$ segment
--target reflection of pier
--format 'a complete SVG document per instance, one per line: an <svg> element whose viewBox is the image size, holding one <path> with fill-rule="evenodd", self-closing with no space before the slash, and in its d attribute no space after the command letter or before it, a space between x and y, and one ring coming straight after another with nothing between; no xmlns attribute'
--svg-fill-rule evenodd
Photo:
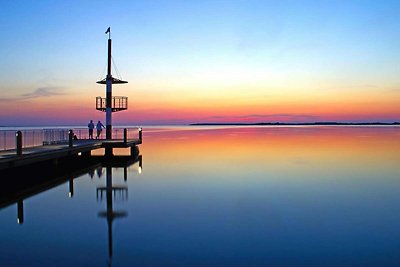
<svg viewBox="0 0 400 267"><path fill-rule="evenodd" d="M92 173L96 170L105 166L110 168L115 167L120 167L124 168L124 180L127 181L127 168L132 165L138 162L140 171L142 164L142 156L138 154L138 149L134 156L116 156L109 160L105 160L103 156L92 156L83 161L78 161L68 158L60 160L57 165L48 165L44 163L29 167L1 171L2 179L2 185L0 188L0 209L17 203L17 222L21 225L24 221L24 201L29 198L56 187L63 184L68 183L69 188L68 197L74 197L74 179L83 175Z"/></svg>
<svg viewBox="0 0 400 267"><path fill-rule="evenodd" d="M76 177L86 174L91 170L101 166L101 162L93 157L85 161L71 161L71 159L64 159L60 161L58 165L39 164L29 168L22 168L5 171L1 171L2 178L2 185L0 188L0 209L8 206L17 203L18 215L18 223L24 223L23 208L23 201L28 198L46 191L63 184L69 181L69 191L68 195L72 197L74 193L73 180Z"/></svg>
<svg viewBox="0 0 400 267"><path fill-rule="evenodd" d="M128 189L127 185L113 185L112 176L112 168L123 168L123 179L126 183L128 179L128 168L138 162L138 173L142 172L142 157L136 147L134 156L115 156L111 158L106 158L102 156L92 156L83 161L74 161L70 159L63 159L58 164L51 167L44 165L46 168L41 165L34 165L36 167L15 169L1 172L7 177L17 177L14 179L4 179L2 188L0 186L0 209L16 204L17 208L17 220L18 224L24 224L24 202L26 199L51 189L63 184L68 184L69 189L68 196L73 198L74 194L74 179L83 175L87 174L92 178L96 170L99 178L104 174L98 170L106 169L106 185L96 189L98 199L102 200L105 195L106 203L106 210L98 213L98 216L107 220L108 245L108 257L109 267L112 263L113 251L113 236L112 225L115 219L119 218L123 218L127 216L127 212L115 210L114 201L117 197L121 197L122 200L126 200L128 196Z"/></svg>

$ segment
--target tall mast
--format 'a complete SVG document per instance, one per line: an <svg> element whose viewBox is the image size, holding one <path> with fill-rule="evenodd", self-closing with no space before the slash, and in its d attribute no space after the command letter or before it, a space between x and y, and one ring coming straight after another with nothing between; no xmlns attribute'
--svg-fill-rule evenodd
<svg viewBox="0 0 400 267"><path fill-rule="evenodd" d="M112 54L111 56L112 50L112 41L110 37L110 27L106 30L106 34L109 33L108 46L108 64L106 82L106 139L108 140L112 139L112 77L111 70Z"/></svg>
<svg viewBox="0 0 400 267"><path fill-rule="evenodd" d="M112 92L112 84L124 84L129 82L117 79L112 76L112 42L110 32L110 26L105 33L108 34L108 47L107 70L107 76L102 80L96 82L102 84L106 84L106 97L96 97L96 109L103 112L106 112L106 139L111 141L112 137L112 113L115 112L122 111L127 109L128 102L128 98L125 96L121 96L113 97ZM112 148L108 146L105 150L105 156L112 156Z"/></svg>

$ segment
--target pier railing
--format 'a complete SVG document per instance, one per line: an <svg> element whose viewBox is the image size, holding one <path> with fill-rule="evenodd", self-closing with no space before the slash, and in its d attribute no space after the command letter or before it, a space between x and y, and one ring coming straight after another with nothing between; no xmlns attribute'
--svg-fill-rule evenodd
<svg viewBox="0 0 400 267"><path fill-rule="evenodd" d="M39 146L43 145L44 137L44 131L40 129L29 129L25 130L20 130L20 131L22 135L22 146L23 148L30 147ZM0 150L4 150L15 149L16 147L16 143L17 131L13 130L0 130Z"/></svg>
<svg viewBox="0 0 400 267"><path fill-rule="evenodd" d="M122 128L116 127L112 129L112 138L115 139L124 139L124 129L128 130L127 131L127 139L132 139L139 138L138 135L138 129L137 127L133 128ZM71 128L78 139L89 139L89 133L87 128ZM105 139L105 129L103 129L99 137L99 139ZM93 138L96 139L97 134L97 130L95 129L94 128L93 134Z"/></svg>
<svg viewBox="0 0 400 267"><path fill-rule="evenodd" d="M47 145L58 144L67 143L69 139L69 130L65 129L45 129L43 130L44 136L42 144L43 145Z"/></svg>
<svg viewBox="0 0 400 267"><path fill-rule="evenodd" d="M25 129L17 131L18 130L0 130L0 151L14 149L18 148L16 142L18 136L18 132L20 132L19 138L22 138L22 148L34 147L43 145L64 144L68 144L69 140L69 130L72 130L77 139L89 139L88 128L72 128L64 129ZM112 131L112 135L113 139L124 139L126 135L126 139L135 139L139 138L139 132L137 127L131 127L127 128L119 127L115 127ZM105 130L103 130L98 139L105 139ZM97 133L96 129L94 129L93 138L96 139Z"/></svg>

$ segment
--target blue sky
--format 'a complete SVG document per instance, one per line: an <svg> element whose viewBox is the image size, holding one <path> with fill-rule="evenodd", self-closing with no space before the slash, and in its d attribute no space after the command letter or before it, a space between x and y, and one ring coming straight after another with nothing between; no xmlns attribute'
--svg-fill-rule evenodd
<svg viewBox="0 0 400 267"><path fill-rule="evenodd" d="M362 95L381 94L379 90L397 92L399 84L400 56L400 1L232 1L7 1L3 3L0 21L3 30L0 45L2 64L0 75L2 98L9 99L32 93L39 88L63 88L63 94L76 95L83 92L82 99L103 91L93 82L102 76L105 67L106 39L104 32L111 25L114 51L113 55L122 77L130 81L127 94L139 94L147 104L151 96L139 93L144 91L158 93L167 90L170 95L184 92L191 101L204 101L204 95L198 96L200 90L212 95L216 91L220 91L211 101L236 90L250 90L254 97L272 94L277 90L283 92L281 97L298 94L314 96L316 90L336 90L337 94L349 91ZM177 102L173 98L169 103L163 103L166 110L176 109ZM263 88L253 88L256 84L263 84Z"/></svg>

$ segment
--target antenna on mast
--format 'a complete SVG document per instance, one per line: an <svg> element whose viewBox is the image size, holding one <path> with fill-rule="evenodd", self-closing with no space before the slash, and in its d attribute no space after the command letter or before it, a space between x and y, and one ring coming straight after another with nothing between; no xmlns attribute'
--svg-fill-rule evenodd
<svg viewBox="0 0 400 267"><path fill-rule="evenodd" d="M107 31L104 33L107 34L108 32L109 35L109 39L111 39L110 34L110 27L108 27Z"/></svg>

